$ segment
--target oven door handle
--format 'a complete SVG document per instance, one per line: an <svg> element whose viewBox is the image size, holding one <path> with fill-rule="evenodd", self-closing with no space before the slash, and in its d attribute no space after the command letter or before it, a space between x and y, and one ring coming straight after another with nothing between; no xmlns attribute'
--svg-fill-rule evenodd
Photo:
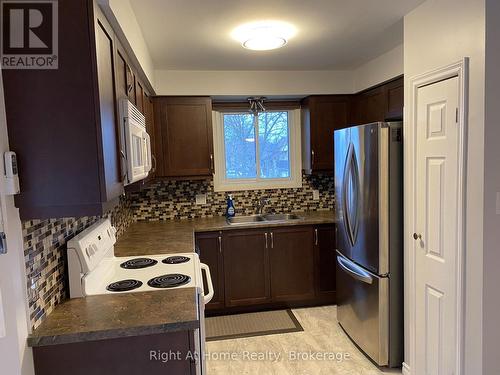
<svg viewBox="0 0 500 375"><path fill-rule="evenodd" d="M205 304L209 303L212 299L214 295L214 290L213 286L209 266L203 263L200 263L200 265L201 269L205 271L206 277L207 278L208 294L204 294L204 302Z"/></svg>

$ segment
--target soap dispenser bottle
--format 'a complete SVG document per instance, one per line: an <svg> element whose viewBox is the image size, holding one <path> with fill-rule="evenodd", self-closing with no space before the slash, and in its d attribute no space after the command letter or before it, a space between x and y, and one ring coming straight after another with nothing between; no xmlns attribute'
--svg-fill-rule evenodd
<svg viewBox="0 0 500 375"><path fill-rule="evenodd" d="M234 204L233 200L232 195L228 195L227 201L226 216L227 218L234 217L235 215L235 211Z"/></svg>

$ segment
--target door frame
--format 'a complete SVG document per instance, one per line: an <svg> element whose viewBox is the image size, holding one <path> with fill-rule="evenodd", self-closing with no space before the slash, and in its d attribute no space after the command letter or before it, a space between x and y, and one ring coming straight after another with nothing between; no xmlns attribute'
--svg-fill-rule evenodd
<svg viewBox="0 0 500 375"><path fill-rule="evenodd" d="M459 165L458 174L458 196L457 241L457 307L457 326L456 361L457 375L463 375L463 364L465 301L465 233L466 223L465 219L466 203L466 175L468 96L469 58L466 57L459 61L413 77L409 79L408 94L410 104L405 114L404 129L404 180L405 184L404 215L404 240L405 302L405 361L403 365L403 374L411 375L411 367L416 361L416 266L416 243L412 237L415 227L416 198L414 186L416 179L416 135L417 95L418 89L450 78L459 77L459 100L458 123L459 150L458 161Z"/></svg>

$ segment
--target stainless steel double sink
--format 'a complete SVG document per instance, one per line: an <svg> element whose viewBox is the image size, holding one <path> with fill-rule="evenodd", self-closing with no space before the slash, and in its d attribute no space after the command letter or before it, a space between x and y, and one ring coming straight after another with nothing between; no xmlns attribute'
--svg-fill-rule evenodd
<svg viewBox="0 0 500 375"><path fill-rule="evenodd" d="M304 219L296 214L257 214L259 215L238 216L232 217L227 219L228 224L233 225L263 224L276 223L283 223L296 221Z"/></svg>

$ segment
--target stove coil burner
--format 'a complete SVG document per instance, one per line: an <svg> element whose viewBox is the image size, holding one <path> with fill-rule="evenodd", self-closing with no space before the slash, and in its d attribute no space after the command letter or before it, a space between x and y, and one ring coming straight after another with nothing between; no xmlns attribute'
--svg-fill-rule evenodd
<svg viewBox="0 0 500 375"><path fill-rule="evenodd" d="M148 258L134 258L120 264L120 268L121 267L125 269L140 269L150 267L156 265L158 262L155 260Z"/></svg>
<svg viewBox="0 0 500 375"><path fill-rule="evenodd" d="M180 286L189 283L192 277L186 275L180 274L168 274L166 275L158 276L148 281L148 286L155 288L171 288Z"/></svg>
<svg viewBox="0 0 500 375"><path fill-rule="evenodd" d="M121 280L110 284L105 288L109 291L114 292L123 292L133 290L138 288L142 286L143 283L141 281L130 279L126 279L128 280Z"/></svg>
<svg viewBox="0 0 500 375"><path fill-rule="evenodd" d="M162 263L167 264L176 264L185 263L189 261L190 259L189 257L181 256L170 256L163 260L162 259Z"/></svg>

